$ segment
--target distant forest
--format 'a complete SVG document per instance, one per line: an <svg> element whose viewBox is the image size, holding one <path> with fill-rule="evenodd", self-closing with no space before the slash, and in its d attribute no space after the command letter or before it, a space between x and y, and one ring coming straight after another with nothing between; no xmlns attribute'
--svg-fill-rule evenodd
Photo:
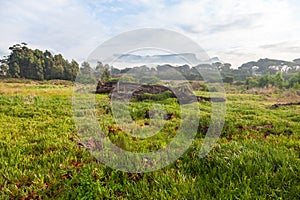
<svg viewBox="0 0 300 200"><path fill-rule="evenodd" d="M74 59L70 62L63 58L62 54L53 55L47 50L44 52L38 49L35 50L28 48L26 43L12 45L9 49L11 51L9 55L0 60L0 77L9 78L23 78L37 80L45 80L58 79L75 81L76 77L78 81L85 83L96 83L99 79L103 81L116 80L123 76L123 80L131 82L140 82L137 80L142 80L149 83L155 83L160 80L180 80L184 79L192 81L195 80L204 80L199 71L204 70L212 74L206 81L214 82L215 73L212 69L212 66L220 72L224 82L229 84L244 85L248 87L264 87L273 86L281 88L293 88L300 89L300 59L296 59L291 62L287 61L270 59L261 59L255 62L254 61L246 63L235 69L232 68L230 63L225 63L217 62L210 64L200 64L196 66L183 65L179 66L174 66L167 64L159 65L155 68L150 68L146 66L141 66L119 69L97 61L97 66L91 67L89 62L83 62L80 66ZM80 72L80 76L76 75Z"/></svg>
<svg viewBox="0 0 300 200"><path fill-rule="evenodd" d="M28 48L26 43L22 43L20 44L16 44L9 48L11 54L7 56L0 60L1 63L0 68L0 73L2 77L15 78L23 78L37 80L43 80L58 79L74 81L76 77L79 70L79 65L75 60L69 61L63 58L62 54L52 55L49 50L44 51L44 52L38 49L33 50L33 49Z"/></svg>
<svg viewBox="0 0 300 200"><path fill-rule="evenodd" d="M239 85L244 85L248 88L255 87L272 87L272 86L280 88L293 88L300 89L300 68L296 64L291 62L287 65L283 61L267 59L262 59L257 62L246 63L237 69L232 69L231 64L218 62L211 64L201 64L191 67L189 65L173 66L167 64L158 66L156 68L149 68L146 66L142 66L131 68L126 68L121 70L113 67L109 68L113 77L122 77L122 79L134 82L142 81L143 82L157 82L156 77L159 80L188 80L192 81L196 80L198 81L204 80L199 71L203 70L206 71L206 75L211 77L206 77L205 81L210 82L218 81L216 74L213 69L218 69L218 71L221 75L224 83ZM214 68L211 68L213 64Z"/></svg>

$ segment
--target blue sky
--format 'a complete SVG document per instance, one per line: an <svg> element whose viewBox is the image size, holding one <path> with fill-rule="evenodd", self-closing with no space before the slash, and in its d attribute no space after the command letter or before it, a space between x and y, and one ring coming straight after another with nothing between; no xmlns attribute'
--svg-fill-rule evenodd
<svg viewBox="0 0 300 200"><path fill-rule="evenodd" d="M87 1L79 0L45 0L41 1L27 0L0 0L0 23L1 27L0 36L0 54L4 55L8 53L8 47L16 43L27 42L31 48L49 49L56 53L61 53L69 59L73 58L79 61L83 60L100 44L110 38L123 32L141 28L164 28L179 32L189 37L195 41L212 57L217 56L225 62L231 62L236 68L244 62L268 57L289 60L300 58L300 1L292 0L245 0L241 1L233 0L181 0L130 0L126 1L114 0Z"/></svg>

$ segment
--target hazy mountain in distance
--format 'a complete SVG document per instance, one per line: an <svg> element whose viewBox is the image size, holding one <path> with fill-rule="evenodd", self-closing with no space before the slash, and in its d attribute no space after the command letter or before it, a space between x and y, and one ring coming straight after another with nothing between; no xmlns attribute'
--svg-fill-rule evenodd
<svg viewBox="0 0 300 200"><path fill-rule="evenodd" d="M294 59L293 62L300 65L300 58L296 59Z"/></svg>
<svg viewBox="0 0 300 200"><path fill-rule="evenodd" d="M209 63L218 63L216 62L224 63L217 57L213 57L209 59L208 62Z"/></svg>
<svg viewBox="0 0 300 200"><path fill-rule="evenodd" d="M174 54L156 55L146 55L124 54L118 54L114 55L116 58L116 62L121 63L126 63L126 66L134 64L137 65L141 65L141 64L145 65L150 64L154 64L159 65L164 64L179 65L188 64L188 62L201 64L202 63L210 63L221 62L218 57L214 57L208 60L204 60L202 61L197 59L197 57L192 53L182 53L178 54Z"/></svg>

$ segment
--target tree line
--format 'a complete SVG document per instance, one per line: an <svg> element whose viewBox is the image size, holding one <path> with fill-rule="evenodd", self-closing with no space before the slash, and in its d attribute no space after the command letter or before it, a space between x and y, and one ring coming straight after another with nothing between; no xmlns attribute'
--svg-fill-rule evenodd
<svg viewBox="0 0 300 200"><path fill-rule="evenodd" d="M9 48L10 54L2 59L0 59L0 77L15 78L23 78L37 80L45 80L58 79L74 81L77 77L77 81L84 83L95 83L99 80L104 82L109 80L113 77L120 77L125 75L124 80L127 78L130 83L137 80L147 83L155 83L161 80L204 80L197 68L210 72L212 65L217 68L223 78L223 82L231 84L236 84L245 85L248 87L260 87L273 86L281 88L300 88L300 72L297 71L297 64L300 64L300 61L296 60L293 63L285 62L283 64L290 67L289 73L285 72L284 73L269 67L273 65L281 66L283 61L272 60L268 59L262 59L257 62L250 62L243 65L237 69L232 69L230 63L222 63L218 62L211 64L201 64L197 66L181 65L183 66L174 66L167 64L163 65L159 65L155 68L150 68L144 65L131 68L118 69L98 61L95 67L91 67L88 62L83 62L80 68L78 63L74 59L70 62L63 58L62 54L53 55L49 50L42 51L36 48L35 50L28 48L26 43L16 44ZM212 71L209 80L213 82L215 73ZM208 72L206 75L210 75Z"/></svg>
<svg viewBox="0 0 300 200"><path fill-rule="evenodd" d="M70 62L63 58L62 54L52 55L50 51L46 50L44 52L38 49L33 50L33 49L28 48L26 43L22 43L20 44L16 44L11 47L9 47L10 53L9 55L0 60L0 76L4 77L13 78L23 78L37 80L45 80L58 79L74 81L76 77L79 70L79 65L74 59Z"/></svg>
<svg viewBox="0 0 300 200"><path fill-rule="evenodd" d="M291 74L287 76L283 76L282 72L279 72L275 75L267 74L260 76L254 76L248 77L245 83L245 86L246 84L248 88L255 87L269 87L271 86L281 88L291 88L300 89L300 72Z"/></svg>
<svg viewBox="0 0 300 200"><path fill-rule="evenodd" d="M181 80L183 79L192 81L195 80L204 80L203 78L197 69L206 69L206 75L209 75L209 72L212 68L213 65L218 70L222 77L224 83L240 85L245 85L249 88L254 87L267 87L272 86L282 88L293 88L300 89L300 72L294 70L288 73L274 70L268 71L265 69L265 74L255 74L251 72L252 67L250 66L251 69L242 68L236 69L232 69L230 63L223 63L217 62L210 64L200 64L200 65L191 67L187 65L178 66L164 65L158 66L155 68L150 68L146 66L135 67L131 68L119 69L111 67L111 71L113 76L131 75L133 79L134 78L138 78L146 76L149 77L156 77L162 80ZM213 83L215 74L213 70L211 74L212 78L206 79Z"/></svg>

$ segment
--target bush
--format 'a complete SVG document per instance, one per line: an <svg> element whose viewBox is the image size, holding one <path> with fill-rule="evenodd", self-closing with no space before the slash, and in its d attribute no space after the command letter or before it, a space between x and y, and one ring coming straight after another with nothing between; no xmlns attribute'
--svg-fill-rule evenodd
<svg viewBox="0 0 300 200"><path fill-rule="evenodd" d="M154 76L144 76L138 81L142 84L158 84L160 81L160 79Z"/></svg>
<svg viewBox="0 0 300 200"><path fill-rule="evenodd" d="M197 82L190 82L193 90L204 91L208 91L208 88L206 84Z"/></svg>
<svg viewBox="0 0 300 200"><path fill-rule="evenodd" d="M145 93L139 96L138 96L136 100L143 101L141 100L146 100L161 101L166 99L171 98L173 97L173 93L171 91L167 91L165 92L164 92L160 94L155 94Z"/></svg>

